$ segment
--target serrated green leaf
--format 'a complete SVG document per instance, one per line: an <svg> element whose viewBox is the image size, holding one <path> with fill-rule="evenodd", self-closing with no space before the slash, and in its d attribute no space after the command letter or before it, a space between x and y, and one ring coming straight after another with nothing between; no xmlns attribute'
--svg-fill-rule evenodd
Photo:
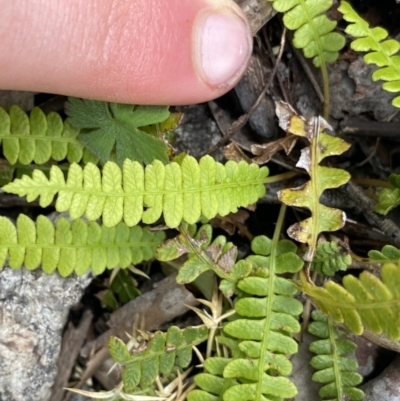
<svg viewBox="0 0 400 401"><path fill-rule="evenodd" d="M115 145L117 162L121 167L126 158L147 164L157 159L167 164L167 146L160 140L140 129L140 127L164 121L168 118L170 114L167 107L161 106L135 106L123 104L109 103L91 100L82 100L74 98L69 98L66 108L70 124L79 129L84 129L87 133L81 133L79 137L86 146L104 163L110 159L110 155Z"/></svg>
<svg viewBox="0 0 400 401"><path fill-rule="evenodd" d="M112 358L114 359L114 361L121 364L127 362L130 358L130 354L125 343L123 341L116 337L110 337L109 341L108 342L108 348Z"/></svg>

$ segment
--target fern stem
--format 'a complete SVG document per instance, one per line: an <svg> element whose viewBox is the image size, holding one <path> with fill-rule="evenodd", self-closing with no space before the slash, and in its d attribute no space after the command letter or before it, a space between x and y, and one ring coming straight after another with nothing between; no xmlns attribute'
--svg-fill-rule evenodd
<svg viewBox="0 0 400 401"><path fill-rule="evenodd" d="M301 173L296 171L291 171L293 172L288 172L280 174L275 175L270 177L265 178L264 181L265 184L269 184L286 180L290 179L297 176L301 175Z"/></svg>
<svg viewBox="0 0 400 401"><path fill-rule="evenodd" d="M269 261L269 272L268 291L267 306L266 310L271 311L273 310L273 306L275 278L276 277L275 272L277 251L278 247L277 246L282 229L286 210L286 205L282 203L271 244L271 252ZM268 313L265 319L264 330L264 335L261 344L261 348L258 369L258 381L256 391L255 401L258 401L262 399L262 386L264 371L264 363L267 353L269 338L271 332L270 328L271 324L271 313Z"/></svg>
<svg viewBox="0 0 400 401"><path fill-rule="evenodd" d="M337 348L336 343L334 328L334 325L331 319L328 318L328 323L329 339L332 351L333 360L333 367L335 380L337 391L337 399L342 401L343 397L342 385L341 383L340 376L341 374L339 366L339 357Z"/></svg>

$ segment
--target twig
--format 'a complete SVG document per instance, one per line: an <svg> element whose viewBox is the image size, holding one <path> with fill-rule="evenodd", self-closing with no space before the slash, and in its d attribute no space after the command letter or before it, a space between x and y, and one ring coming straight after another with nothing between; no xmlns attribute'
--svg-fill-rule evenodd
<svg viewBox="0 0 400 401"><path fill-rule="evenodd" d="M368 220L369 220L374 224L385 234L390 237L394 245L399 248L400 246L400 230L398 226L391 220L380 216L374 212L374 201L367 196L362 189L357 185L351 182L347 183L348 190L348 194L353 200L363 211Z"/></svg>
<svg viewBox="0 0 400 401"><path fill-rule="evenodd" d="M254 111L259 105L262 99L269 90L269 88L276 74L279 63L282 57L285 44L286 29L285 27L282 34L280 48L276 63L272 72L267 82L259 96L256 101L250 109L227 128L223 137L219 142L211 147L207 150L206 154L212 154L222 146L235 134L247 123L250 117Z"/></svg>

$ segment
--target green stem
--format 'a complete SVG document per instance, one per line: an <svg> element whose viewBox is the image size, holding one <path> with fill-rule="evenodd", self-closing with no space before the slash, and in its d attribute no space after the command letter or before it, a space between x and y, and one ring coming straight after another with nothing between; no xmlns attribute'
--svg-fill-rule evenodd
<svg viewBox="0 0 400 401"><path fill-rule="evenodd" d="M282 203L280 210L274 233L271 244L271 252L269 260L269 275L268 286L267 311L273 311L273 306L275 277L275 272L277 252L277 246L282 229L286 210L286 205ZM271 313L268 313L265 319L264 330L263 329L264 335L261 344L260 358L258 364L258 381L256 391L255 401L260 401L262 398L262 387L264 372L264 363L268 350L269 336L271 332L271 320L272 318Z"/></svg>
<svg viewBox="0 0 400 401"><path fill-rule="evenodd" d="M265 184L269 184L273 183L290 179L296 176L302 175L301 173L296 171L291 171L293 172L288 172L268 177L265 178L264 181Z"/></svg>

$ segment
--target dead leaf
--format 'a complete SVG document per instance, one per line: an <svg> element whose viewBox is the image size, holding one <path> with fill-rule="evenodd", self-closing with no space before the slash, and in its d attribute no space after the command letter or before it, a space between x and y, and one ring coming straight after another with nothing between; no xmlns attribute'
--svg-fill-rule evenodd
<svg viewBox="0 0 400 401"><path fill-rule="evenodd" d="M279 150L284 150L287 155L291 152L297 141L299 137L291 134L288 134L284 137L271 142L260 145L252 145L251 148L252 153L257 157L252 158L252 162L256 163L261 165L267 163Z"/></svg>
<svg viewBox="0 0 400 401"><path fill-rule="evenodd" d="M232 141L229 145L225 146L223 150L225 156L228 160L232 160L236 162L240 162L241 160L245 160L248 164L252 163L252 162L251 158L246 155L236 142Z"/></svg>

